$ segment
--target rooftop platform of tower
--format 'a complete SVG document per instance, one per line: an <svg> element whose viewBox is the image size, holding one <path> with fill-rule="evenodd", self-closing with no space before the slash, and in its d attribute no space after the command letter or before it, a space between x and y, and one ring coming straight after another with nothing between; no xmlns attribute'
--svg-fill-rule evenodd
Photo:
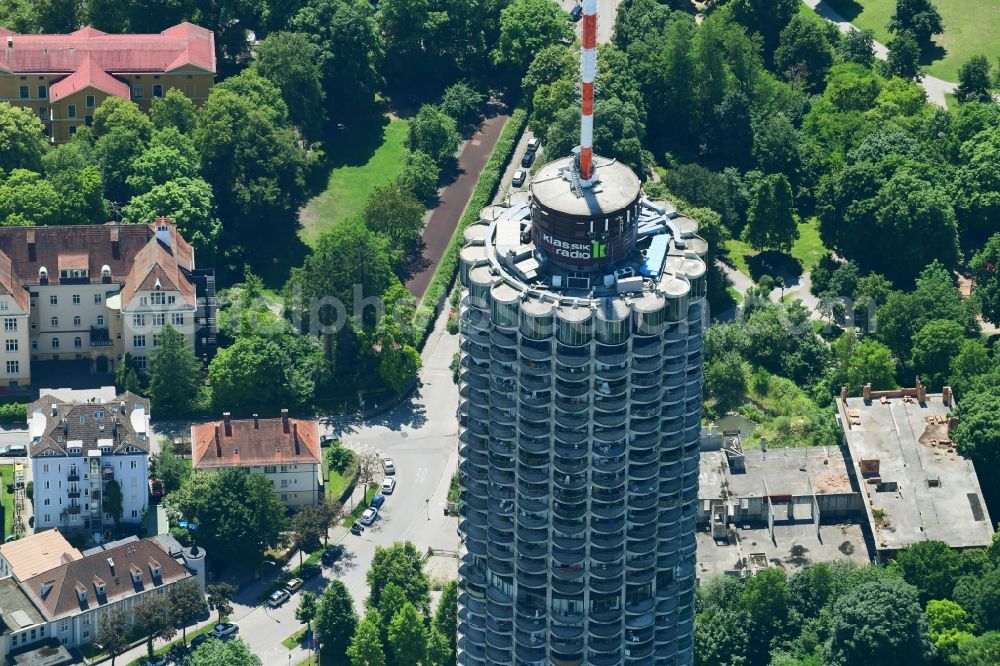
<svg viewBox="0 0 1000 666"><path fill-rule="evenodd" d="M521 309L533 307L522 301L531 300L547 310L550 305L597 307L598 301L605 301L603 309L661 309L664 299L697 299L705 296L707 242L697 235L697 222L679 214L670 202L652 201L644 195L632 170L620 163L597 157L594 164L598 182L587 189L572 181L572 158L560 159L543 166L533 178L530 198L517 200L507 206L493 205L482 210L480 222L466 229L460 264L462 284L478 286L503 299L522 300ZM572 316L565 308L561 308L560 318Z"/></svg>

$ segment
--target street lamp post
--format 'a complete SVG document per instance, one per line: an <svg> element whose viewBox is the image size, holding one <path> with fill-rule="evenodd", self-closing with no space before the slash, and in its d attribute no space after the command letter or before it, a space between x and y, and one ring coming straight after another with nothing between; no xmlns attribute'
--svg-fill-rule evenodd
<svg viewBox="0 0 1000 666"><path fill-rule="evenodd" d="M425 499L425 506L427 514L427 518L428 522L430 520L429 509L429 499Z"/></svg>

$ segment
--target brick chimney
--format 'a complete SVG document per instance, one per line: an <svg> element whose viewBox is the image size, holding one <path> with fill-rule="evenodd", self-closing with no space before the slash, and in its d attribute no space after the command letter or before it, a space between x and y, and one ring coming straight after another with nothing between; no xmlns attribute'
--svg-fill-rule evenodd
<svg viewBox="0 0 1000 666"><path fill-rule="evenodd" d="M232 435L231 412L223 412L223 419L225 430L225 437L231 437Z"/></svg>
<svg viewBox="0 0 1000 666"><path fill-rule="evenodd" d="M870 383L866 383L863 388L863 400L867 403L871 401L871 392L872 392Z"/></svg>
<svg viewBox="0 0 1000 666"><path fill-rule="evenodd" d="M846 386L842 386L840 392L840 398L842 402L846 404L848 397L848 389Z"/></svg>
<svg viewBox="0 0 1000 666"><path fill-rule="evenodd" d="M257 430L259 429L259 418L257 413L253 414L254 429Z"/></svg>
<svg viewBox="0 0 1000 666"><path fill-rule="evenodd" d="M951 406L952 402L952 390L950 386L944 386L942 390L942 401L945 406Z"/></svg>
<svg viewBox="0 0 1000 666"><path fill-rule="evenodd" d="M288 409L282 409L281 412L282 429L285 434L289 433L290 426L289 421Z"/></svg>

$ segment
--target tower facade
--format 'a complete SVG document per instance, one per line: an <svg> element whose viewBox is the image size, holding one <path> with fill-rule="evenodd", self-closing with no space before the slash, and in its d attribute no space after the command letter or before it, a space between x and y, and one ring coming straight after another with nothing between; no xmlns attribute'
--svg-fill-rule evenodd
<svg viewBox="0 0 1000 666"><path fill-rule="evenodd" d="M464 665L691 665L694 613L696 512L706 283L704 257L707 247L692 220L679 216L667 202L651 202L641 191L639 178L625 165L593 155L588 178L581 178L581 154L547 163L533 177L528 197L509 206L485 208L479 223L467 228L459 266L462 286L459 455L462 496L458 663Z"/></svg>

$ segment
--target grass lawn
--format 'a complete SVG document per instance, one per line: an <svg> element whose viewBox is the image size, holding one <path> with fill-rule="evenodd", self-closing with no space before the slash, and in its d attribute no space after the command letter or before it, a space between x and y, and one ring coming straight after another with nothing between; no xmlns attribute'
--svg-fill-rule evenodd
<svg viewBox="0 0 1000 666"><path fill-rule="evenodd" d="M1000 54L1000 39L996 38L1000 30L1000 0L934 0L943 20L945 32L934 39L930 48L926 50L921 60L924 70L930 75L952 82L957 82L959 67L972 56L980 54L987 56L992 65ZM878 41L886 43L892 38L885 26L895 9L895 0L825 0L828 4L844 18L859 27L872 29Z"/></svg>
<svg viewBox="0 0 1000 666"><path fill-rule="evenodd" d="M5 538L13 533L14 501L13 493L8 491L8 485L13 483L14 479L14 464L5 464L0 466L0 501L2 503L4 538Z"/></svg>
<svg viewBox="0 0 1000 666"><path fill-rule="evenodd" d="M370 193L377 187L386 185L393 181L403 168L408 121L392 118L385 124L377 128L351 127L346 130L341 141L332 142L326 151L340 161L333 166L325 191L310 201L300 214L301 228L299 235L302 241L311 247L315 245L320 235L339 222L359 213Z"/></svg>
<svg viewBox="0 0 1000 666"><path fill-rule="evenodd" d="M326 497L333 501L340 501L340 499L349 488L353 486L357 479L356 455L351 451L352 462L341 473L335 470L329 469L329 464L328 454L331 449L328 448L323 450L322 463L322 471L325 481L325 491Z"/></svg>
<svg viewBox="0 0 1000 666"><path fill-rule="evenodd" d="M825 250L819 235L818 218L812 217L798 224L799 237L792 246L790 255L800 264L803 271L810 271L816 264ZM734 266L747 276L753 276L749 264L759 253L751 248L748 244L738 239L732 239L726 242L726 250Z"/></svg>
<svg viewBox="0 0 1000 666"><path fill-rule="evenodd" d="M302 627L302 628L286 638L282 641L282 645L289 649L293 649L299 646L302 642L307 631L307 627Z"/></svg>
<svg viewBox="0 0 1000 666"><path fill-rule="evenodd" d="M356 505L348 516L342 521L342 526L349 527L353 524L356 519L360 517L364 510L368 508L370 502L366 501L367 502L360 502ZM368 500L370 501L371 498L379 488L379 484L372 483L369 488Z"/></svg>

